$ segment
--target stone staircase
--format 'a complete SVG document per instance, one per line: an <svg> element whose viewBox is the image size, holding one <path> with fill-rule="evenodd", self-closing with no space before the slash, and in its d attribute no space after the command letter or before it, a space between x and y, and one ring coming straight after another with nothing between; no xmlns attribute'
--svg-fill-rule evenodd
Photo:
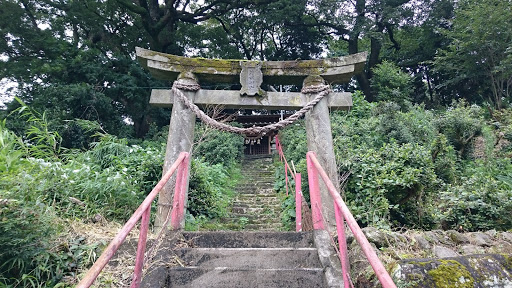
<svg viewBox="0 0 512 288"><path fill-rule="evenodd" d="M224 219L225 223L243 223L243 231L225 231L191 232L169 231L165 241L160 247L150 266L146 271L141 287L155 288L236 287L250 288L255 287L287 287L291 288L308 287L343 287L338 259L331 245L331 240L328 233L322 230L307 232L277 232L281 229L280 218L280 202L273 188L274 178L274 169L271 157L246 157L243 162L242 173L244 177L237 188L238 194L233 204L231 215Z"/></svg>
<svg viewBox="0 0 512 288"><path fill-rule="evenodd" d="M162 248L153 263L163 263L151 268L144 278L141 287L151 287L155 288L164 287L242 287L246 288L257 287L333 287L327 284L324 274L325 268L320 259L318 251L315 246L313 232L226 231L217 231L213 232L175 232L174 235L181 234Z"/></svg>
<svg viewBox="0 0 512 288"><path fill-rule="evenodd" d="M280 230L282 227L280 220L280 202L273 188L274 182L274 166L270 155L259 155L255 156L246 156L242 163L242 179L236 188L237 196L234 201L231 215L223 220L226 222L237 223L245 230L260 230L273 231Z"/></svg>

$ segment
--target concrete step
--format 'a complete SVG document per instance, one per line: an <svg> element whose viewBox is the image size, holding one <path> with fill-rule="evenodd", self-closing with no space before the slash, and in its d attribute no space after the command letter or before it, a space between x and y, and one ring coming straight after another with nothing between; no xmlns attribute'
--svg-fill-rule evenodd
<svg viewBox="0 0 512 288"><path fill-rule="evenodd" d="M316 248L182 248L175 251L175 255L187 266L199 266L205 268L224 267L250 269L274 269L285 268L289 269L298 268L311 268L320 267L320 262Z"/></svg>
<svg viewBox="0 0 512 288"><path fill-rule="evenodd" d="M244 231L278 231L282 228L282 224L280 223L249 223L244 227Z"/></svg>
<svg viewBox="0 0 512 288"><path fill-rule="evenodd" d="M227 231L193 232L178 232L170 231L168 236L171 241L163 243L153 261L155 261L144 277L141 287L157 288L162 287L215 287L238 287L243 288L272 287L328 287L324 273L325 269L319 253L314 243L314 232L267 232L257 231L253 232Z"/></svg>
<svg viewBox="0 0 512 288"><path fill-rule="evenodd" d="M262 186L265 188L270 189L272 189L274 182L273 180L263 180L260 179L256 180L251 180L247 182L243 182L238 184L235 188L258 188Z"/></svg>
<svg viewBox="0 0 512 288"><path fill-rule="evenodd" d="M247 200L264 199L270 200L277 199L279 202L279 200L274 192L274 194L256 194L242 193L244 194L239 194L239 195L235 197L235 201L243 201Z"/></svg>
<svg viewBox="0 0 512 288"><path fill-rule="evenodd" d="M286 287L290 288L309 287L326 287L325 281L323 275L323 269L319 268L285 269L250 269L219 267L213 268L191 267L168 268L161 266L149 273L145 278L142 287L159 287L188 288L211 287L216 288L233 287L237 288L258 287L279 288Z"/></svg>
<svg viewBox="0 0 512 288"><path fill-rule="evenodd" d="M230 231L211 231L207 232L183 232L183 237L191 247L212 248L309 248L314 247L312 232L260 232L256 231L252 232Z"/></svg>
<svg viewBox="0 0 512 288"><path fill-rule="evenodd" d="M244 205L248 207L252 207L256 208L258 207L275 206L279 206L280 204L279 200L276 198L272 198L256 197L253 199L245 199L242 201L238 200L234 201L233 205L235 206L239 206Z"/></svg>
<svg viewBox="0 0 512 288"><path fill-rule="evenodd" d="M266 189L255 187L250 187L252 188L237 189L237 192L240 194L255 194L262 195L260 194L269 195L276 195L276 192L272 189Z"/></svg>
<svg viewBox="0 0 512 288"><path fill-rule="evenodd" d="M232 207L235 208L258 208L266 209L264 208L275 209L280 209L281 206L279 202L279 204L267 203L269 204L262 203L258 204L252 203L249 204L245 202L240 202L234 201Z"/></svg>
<svg viewBox="0 0 512 288"><path fill-rule="evenodd" d="M275 220L273 214L268 214L258 213L254 214L248 213L232 213L228 216L234 218L246 217L250 219L261 219L265 218L266 219L270 219L268 218Z"/></svg>
<svg viewBox="0 0 512 288"><path fill-rule="evenodd" d="M224 218L220 220L221 222L226 223L240 223L240 218L242 217L247 218L247 224L265 224L269 226L269 228L272 227L277 226L273 224L279 224L280 226L280 223L275 223L275 217L262 217L260 218L250 217L254 215L242 215L241 217L237 218Z"/></svg>
<svg viewBox="0 0 512 288"><path fill-rule="evenodd" d="M236 214L254 214L258 215L263 214L271 214L269 215L279 214L281 210L279 205L274 205L273 207L269 207L268 204L266 207L262 207L250 206L252 207L247 206L243 207L244 206L236 206L234 204L231 211ZM262 206L264 205L259 205Z"/></svg>

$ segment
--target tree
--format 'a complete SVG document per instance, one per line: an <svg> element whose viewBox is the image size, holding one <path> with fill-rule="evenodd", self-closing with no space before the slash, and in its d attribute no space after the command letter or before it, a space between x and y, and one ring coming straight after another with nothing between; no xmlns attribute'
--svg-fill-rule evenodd
<svg viewBox="0 0 512 288"><path fill-rule="evenodd" d="M452 23L454 6L453 0L432 0L430 1L423 1L423 5L414 9L414 14L406 18L406 21L397 30L395 34L396 41L400 43L400 49L384 49L382 57L385 59L393 62L403 70L408 72L413 77L414 91L411 95L411 97L415 103L439 104L450 105L452 98L451 92L443 90L441 84L446 80L446 76L440 73L434 69L433 61L437 54L439 49L445 49L449 43L447 36L439 31L450 28Z"/></svg>
<svg viewBox="0 0 512 288"><path fill-rule="evenodd" d="M127 9L136 15L139 22L149 37L149 45L152 50L180 55L183 51L177 47L176 37L180 23L187 23L196 24L217 17L219 17L233 10L243 8L251 8L270 3L277 0L248 0L236 1L214 0L206 1L201 5L198 1L182 0L165 1L161 4L156 0L143 0L139 1L123 0L115 0L118 4Z"/></svg>
<svg viewBox="0 0 512 288"><path fill-rule="evenodd" d="M165 1L162 5L157 1L131 1L127 0L103 1L5 0L0 11L0 25L2 60L0 64L0 79L9 79L19 84L18 96L39 111L52 110L51 117L68 120L78 118L98 121L109 132L117 135L143 137L149 129L150 123L155 122L162 127L168 120L168 115L162 115L162 109L152 109L148 102L151 88L170 85L155 80L135 62L135 45L159 51L181 55L185 53L188 35L186 34L195 24L220 16L234 9L255 7L277 0L247 1L207 1L201 4L197 1ZM127 126L125 122L134 122L132 127Z"/></svg>
<svg viewBox="0 0 512 288"><path fill-rule="evenodd" d="M57 1L18 1L6 0L5 9L1 9L0 32L4 38L0 45L3 49L4 61L0 62L0 78L6 78L19 83L18 96L39 111L49 110L49 117L68 120L78 118L98 121L106 130L119 135L127 136L131 134L130 127L123 122L127 119L133 121L134 134L139 137L143 136L147 130L152 119L158 118L159 113L148 106L149 89L142 89L138 87L163 86L154 80L146 72L133 61L133 51L138 39L143 41L144 37L137 37L137 28L129 24L135 21L134 16L128 11L110 2L84 1L63 2ZM15 104L11 104L11 109L15 109Z"/></svg>
<svg viewBox="0 0 512 288"><path fill-rule="evenodd" d="M395 38L395 32L399 25L415 8L415 2L410 0L357 0L353 1L341 0L336 1L328 0L314 0L309 3L310 8L308 14L312 20L308 23L304 23L305 26L310 26L321 27L324 33L333 37L333 43L343 41L346 45L336 45L344 49L340 51L330 51L332 56L337 56L357 53L365 50L369 51L368 61L366 67L365 72L356 76L360 88L364 93L367 101L375 101L375 91L371 90L370 81L373 75L372 69L381 62L381 52L387 40L393 49L400 50L400 45Z"/></svg>
<svg viewBox="0 0 512 288"><path fill-rule="evenodd" d="M401 71L397 66L390 62L384 61L373 69L374 76L371 80L371 86L377 93L376 98L380 101L390 101L398 103L402 107L406 107L406 104L410 103L410 97L412 90L412 83L411 78L408 74Z"/></svg>
<svg viewBox="0 0 512 288"><path fill-rule="evenodd" d="M462 94L457 96L472 100L477 99L483 96L499 110L503 105L503 99L509 98L512 94L512 0L493 0L485 1L465 0L460 2L455 12L455 16L452 28L443 31L452 42L435 60L436 69L450 76L451 80L442 85L450 87L463 87L456 90Z"/></svg>

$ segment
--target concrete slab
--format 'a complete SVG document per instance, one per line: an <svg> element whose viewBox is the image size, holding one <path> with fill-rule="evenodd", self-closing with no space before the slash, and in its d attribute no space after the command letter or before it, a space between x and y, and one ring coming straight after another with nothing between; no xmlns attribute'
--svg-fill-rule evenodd
<svg viewBox="0 0 512 288"><path fill-rule="evenodd" d="M312 232L256 232L222 231L216 231L214 232L183 232L184 236L194 247L225 248L301 248L314 247L313 236Z"/></svg>
<svg viewBox="0 0 512 288"><path fill-rule="evenodd" d="M274 269L238 269L222 267L218 267L213 269L208 269L196 267L184 267L168 269L161 267L149 273L160 277L145 277L141 286L150 288L166 287L170 288L209 287L215 288L220 287L242 288L253 287L281 288L326 287L323 278L323 269L318 268Z"/></svg>
<svg viewBox="0 0 512 288"><path fill-rule="evenodd" d="M316 248L182 248L174 251L175 255L181 259L188 266L198 266L204 268L225 267L251 269L280 269L307 268L315 268L320 267L320 262Z"/></svg>

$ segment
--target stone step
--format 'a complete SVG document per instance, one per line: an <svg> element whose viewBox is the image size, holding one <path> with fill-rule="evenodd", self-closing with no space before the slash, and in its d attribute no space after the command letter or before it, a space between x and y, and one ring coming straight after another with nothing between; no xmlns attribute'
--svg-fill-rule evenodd
<svg viewBox="0 0 512 288"><path fill-rule="evenodd" d="M252 232L230 231L210 231L208 232L183 232L183 237L191 247L216 248L302 248L309 248L314 247L312 232L260 232L256 231Z"/></svg>
<svg viewBox="0 0 512 288"><path fill-rule="evenodd" d="M264 189L250 188L246 188L244 189L240 189L236 191L240 194L247 194L264 195L276 195L277 193L272 189Z"/></svg>
<svg viewBox="0 0 512 288"><path fill-rule="evenodd" d="M276 225L269 225L272 224L276 224L275 221L275 217L257 218L253 217L252 218L251 215L243 216L239 218L225 218L221 219L221 222L228 223L238 223L242 220L239 219L243 217L248 219L247 220L247 224L270 224L267 226L271 227L278 226ZM247 227L246 225L245 228Z"/></svg>
<svg viewBox="0 0 512 288"><path fill-rule="evenodd" d="M242 179L241 177L240 182L245 182L257 180L261 180L266 181L275 182L275 179L274 172L271 172L271 173L263 175L259 174L255 175L252 175L242 174Z"/></svg>
<svg viewBox="0 0 512 288"><path fill-rule="evenodd" d="M248 206L246 207L251 207L258 208L263 206L263 207L272 205L275 206L281 205L278 199L272 199L258 198L254 197L257 199L247 199L242 202L237 202L239 201L233 202L234 206L241 206L242 204Z"/></svg>
<svg viewBox="0 0 512 288"><path fill-rule="evenodd" d="M280 203L261 203L257 204L253 203L240 202L234 201L232 207L235 208L259 208L266 209L264 208L274 209L278 209L282 206L281 205Z"/></svg>
<svg viewBox="0 0 512 288"><path fill-rule="evenodd" d="M244 230L247 231L247 230L252 231L278 231L282 228L282 224L280 223L250 223L246 225L245 224Z"/></svg>
<svg viewBox="0 0 512 288"><path fill-rule="evenodd" d="M231 210L233 213L246 214L257 214L255 215L262 214L267 214L272 215L276 213L280 213L281 208L277 205L273 206L275 207L268 207L270 206L262 207L247 207L249 206L243 207L237 206L233 206Z"/></svg>
<svg viewBox="0 0 512 288"><path fill-rule="evenodd" d="M278 199L275 193L273 194L256 194L242 193L238 195L237 195L235 199L236 200L241 200L257 198L264 198L271 199L273 198Z"/></svg>
<svg viewBox="0 0 512 288"><path fill-rule="evenodd" d="M250 200L246 200L243 202L234 202L233 205L238 207L244 205L247 207L253 208L257 208L271 206L277 206L281 205L279 201L275 199L270 201L263 198L256 198L258 199Z"/></svg>
<svg viewBox="0 0 512 288"><path fill-rule="evenodd" d="M316 248L182 248L174 251L175 255L187 266L197 266L210 268L214 267L247 268L253 269L302 268L311 268L320 267L320 264Z"/></svg>
<svg viewBox="0 0 512 288"><path fill-rule="evenodd" d="M243 217L247 218L250 220L263 220L267 221L270 220L273 222L277 221L276 220L276 218L275 214L271 213L273 214L267 213L268 214L259 213L255 214L245 213L231 213L228 218L232 218L237 219Z"/></svg>
<svg viewBox="0 0 512 288"><path fill-rule="evenodd" d="M323 269L319 268L273 269L250 269L219 267L213 268L191 267L182 267L169 269L164 266L159 266L144 278L150 281L144 281L142 287L155 287L184 288L211 287L215 288L236 287L245 288L260 287L277 288L286 287L290 288L309 287L326 287L325 281L323 275Z"/></svg>
<svg viewBox="0 0 512 288"><path fill-rule="evenodd" d="M237 184L235 188L252 187L272 188L273 188L274 184L275 181L272 179L249 179L246 181L242 181Z"/></svg>

